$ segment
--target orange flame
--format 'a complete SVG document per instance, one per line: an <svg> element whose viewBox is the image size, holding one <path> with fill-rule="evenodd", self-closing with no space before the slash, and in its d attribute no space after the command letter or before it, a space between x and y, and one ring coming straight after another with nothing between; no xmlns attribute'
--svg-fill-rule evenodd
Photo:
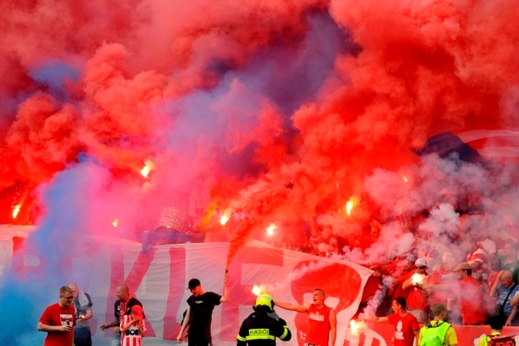
<svg viewBox="0 0 519 346"><path fill-rule="evenodd" d="M349 201L346 204L346 211L347 215L351 215L351 212L353 208L353 202Z"/></svg>
<svg viewBox="0 0 519 346"><path fill-rule="evenodd" d="M113 227L118 227L118 223L119 221L120 220L116 219L112 222Z"/></svg>
<svg viewBox="0 0 519 346"><path fill-rule="evenodd" d="M350 216L352 211L355 206L357 206L360 200L359 199L357 196L351 196L347 202L345 206L345 209L348 216Z"/></svg>
<svg viewBox="0 0 519 346"><path fill-rule="evenodd" d="M404 182L406 182L407 184L408 180L404 175L403 178Z"/></svg>
<svg viewBox="0 0 519 346"><path fill-rule="evenodd" d="M20 211L22 205L21 204L17 204L13 209L12 214L13 219L17 219L16 218Z"/></svg>

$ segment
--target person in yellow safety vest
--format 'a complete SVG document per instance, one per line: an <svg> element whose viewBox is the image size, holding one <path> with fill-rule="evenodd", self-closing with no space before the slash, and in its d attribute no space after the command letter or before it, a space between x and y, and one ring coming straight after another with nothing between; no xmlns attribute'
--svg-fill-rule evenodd
<svg viewBox="0 0 519 346"><path fill-rule="evenodd" d="M447 309L443 303L435 303L432 310L434 318L430 323L421 328L418 338L418 342L417 345L422 346L456 346L458 343L456 332L450 323L446 322L445 321L447 314Z"/></svg>
<svg viewBox="0 0 519 346"><path fill-rule="evenodd" d="M237 336L237 346L243 346L247 345L252 346L276 346L276 337L283 341L288 341L291 339L292 335L284 320L280 318L275 318L268 316L273 313L274 303L272 296L267 293L261 293L257 298L253 307L254 312L243 321Z"/></svg>

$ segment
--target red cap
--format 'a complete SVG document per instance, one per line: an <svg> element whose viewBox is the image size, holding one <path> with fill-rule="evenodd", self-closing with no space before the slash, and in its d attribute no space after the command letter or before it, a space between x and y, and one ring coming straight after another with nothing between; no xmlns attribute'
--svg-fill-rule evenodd
<svg viewBox="0 0 519 346"><path fill-rule="evenodd" d="M134 305L131 310L131 312L133 316L133 318L138 319L136 320L142 321L144 317L143 307L142 309L142 307L138 305Z"/></svg>

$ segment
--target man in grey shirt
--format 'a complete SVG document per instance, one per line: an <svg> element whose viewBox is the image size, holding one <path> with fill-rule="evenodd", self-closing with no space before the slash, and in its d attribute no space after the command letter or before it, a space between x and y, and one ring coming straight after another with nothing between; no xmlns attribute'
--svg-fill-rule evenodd
<svg viewBox="0 0 519 346"><path fill-rule="evenodd" d="M90 297L87 293L80 290L79 289L76 283L72 282L67 285L73 290L74 298L72 304L75 308L76 320L76 325L74 328L74 346L92 346L91 333L89 324L88 320L93 317L93 313L92 308L93 304Z"/></svg>

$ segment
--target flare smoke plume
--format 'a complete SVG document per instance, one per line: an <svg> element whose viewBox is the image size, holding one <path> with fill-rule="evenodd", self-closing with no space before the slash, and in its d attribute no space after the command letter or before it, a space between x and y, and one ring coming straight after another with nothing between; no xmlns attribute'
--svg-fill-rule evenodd
<svg viewBox="0 0 519 346"><path fill-rule="evenodd" d="M413 215L448 204L457 210L477 207L488 214L487 223L494 228L515 227L517 217L509 211L518 202L518 193L509 187L517 182L517 169L508 162L499 169L489 169L468 163L456 164L433 155L422 160L411 151L422 147L430 136L447 131L458 133L472 129L515 129L519 107L518 6L511 0L437 1L353 1L349 0L219 1L195 0L188 6L170 1L152 0L112 1L29 0L1 2L0 19L3 25L0 41L0 149L2 220L12 223L11 208L22 203L18 220L42 220L53 207L40 198L45 186L52 186L60 173L94 162L100 183L97 192L77 197L82 203L71 203L69 213L86 213L76 206L94 204L101 214L83 218L82 230L114 234L138 232L152 225L163 207L170 206L187 211L197 197L201 204L199 228L208 234L219 227L218 218L227 209L234 211L229 262L244 242L270 224L310 220L338 237L359 236L363 225L374 218L388 225L386 232L399 234ZM438 234L448 232L451 221L435 219L426 224ZM344 213L344 205L353 194L361 198L349 216ZM155 165L147 179L138 174L149 160ZM73 196L81 187L69 184ZM368 256L384 256L376 248ZM495 146L497 140L484 142L482 146ZM117 229L112 226L113 219L120 221ZM506 143L518 142L509 136Z"/></svg>

